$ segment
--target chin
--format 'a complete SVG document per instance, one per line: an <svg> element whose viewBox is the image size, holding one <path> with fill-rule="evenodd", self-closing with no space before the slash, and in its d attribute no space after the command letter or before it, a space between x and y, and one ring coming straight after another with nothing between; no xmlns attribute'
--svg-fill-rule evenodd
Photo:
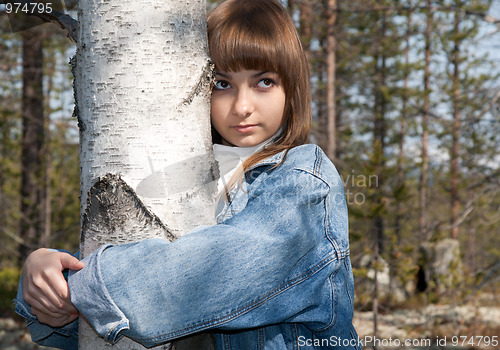
<svg viewBox="0 0 500 350"><path fill-rule="evenodd" d="M252 141L248 140L249 141L242 141L234 143L235 146L240 147L252 147L257 145L261 142L254 141L256 142Z"/></svg>

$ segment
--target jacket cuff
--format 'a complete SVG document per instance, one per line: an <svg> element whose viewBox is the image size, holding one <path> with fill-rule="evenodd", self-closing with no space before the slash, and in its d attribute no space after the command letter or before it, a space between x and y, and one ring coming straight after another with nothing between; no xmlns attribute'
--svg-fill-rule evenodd
<svg viewBox="0 0 500 350"><path fill-rule="evenodd" d="M50 326L39 322L36 316L33 315L31 311L31 306L23 299L22 279L22 275L21 278L17 294L14 300L15 306L15 312L26 320L26 324L30 332L32 341L42 345L69 350L78 350L78 319L62 327L56 328Z"/></svg>
<svg viewBox="0 0 500 350"><path fill-rule="evenodd" d="M90 255L83 259L84 265L83 269L77 271L69 270L68 283L72 302L79 311L100 336L109 342L116 343L123 335L121 332L130 328L128 319L115 303L112 299L102 277L100 265L100 259L103 251L113 245L106 245L101 247Z"/></svg>

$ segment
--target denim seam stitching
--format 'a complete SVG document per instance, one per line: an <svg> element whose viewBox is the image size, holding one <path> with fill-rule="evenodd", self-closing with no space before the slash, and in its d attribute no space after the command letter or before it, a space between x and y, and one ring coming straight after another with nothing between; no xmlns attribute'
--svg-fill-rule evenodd
<svg viewBox="0 0 500 350"><path fill-rule="evenodd" d="M360 342L359 341L359 337L356 332L353 332L354 328L353 329L352 325L350 331L351 339L354 339L358 340L353 348L361 350Z"/></svg>
<svg viewBox="0 0 500 350"><path fill-rule="evenodd" d="M324 224L325 230L325 235L327 239L332 245L333 253L336 253L339 260L345 257L341 251L336 241L333 237L330 226L330 211L328 210L329 204L329 200L324 200L325 220ZM326 326L316 330L316 331L321 332L330 328L337 322L336 307L335 309L337 294L335 290L334 277L338 271L338 269L329 277L329 281L331 292L331 296L332 308L329 322Z"/></svg>
<svg viewBox="0 0 500 350"><path fill-rule="evenodd" d="M260 350L264 349L264 345L265 339L264 329L262 327L258 329L257 328L258 342L258 350Z"/></svg>
<svg viewBox="0 0 500 350"><path fill-rule="evenodd" d="M340 254L341 250L339 245L335 238L333 237L333 233L330 226L330 217L329 202L328 197L330 196L330 192L329 192L324 202L325 218L325 223L324 221L325 229L325 235L328 241L332 244L333 250L339 254ZM339 258L340 260L340 255Z"/></svg>
<svg viewBox="0 0 500 350"><path fill-rule="evenodd" d="M319 147L316 147L315 151L316 157L314 165L314 169L313 170L315 176L316 174L319 178L319 170L321 166L322 162L322 157L320 152L319 151Z"/></svg>
<svg viewBox="0 0 500 350"><path fill-rule="evenodd" d="M231 337L228 335L224 335L225 340L224 343L225 343L224 346L225 350L231 350Z"/></svg>
<svg viewBox="0 0 500 350"><path fill-rule="evenodd" d="M338 293L335 288L334 278L338 272L339 270L338 268L329 278L329 282L331 287L332 307L332 313L330 322L325 327L317 329L314 329L314 331L319 332L324 332L334 327L338 319L337 310L336 306L337 304Z"/></svg>
<svg viewBox="0 0 500 350"><path fill-rule="evenodd" d="M309 170L311 169L305 169L297 166L290 169L296 171L305 173L317 179L323 183L328 187L328 188L330 192L331 187L329 183L318 173L320 172L315 171L315 169Z"/></svg>
<svg viewBox="0 0 500 350"><path fill-rule="evenodd" d="M38 321L37 317L35 316L27 310L27 308L16 298L15 300L14 298L15 306L15 312L26 319L26 320L34 322Z"/></svg>
<svg viewBox="0 0 500 350"><path fill-rule="evenodd" d="M346 288L349 299L352 305L354 305L354 295L352 295L350 288L346 287L348 288ZM349 271L349 266L347 266L347 260L345 260L344 263L346 270ZM351 273L352 275L352 272Z"/></svg>

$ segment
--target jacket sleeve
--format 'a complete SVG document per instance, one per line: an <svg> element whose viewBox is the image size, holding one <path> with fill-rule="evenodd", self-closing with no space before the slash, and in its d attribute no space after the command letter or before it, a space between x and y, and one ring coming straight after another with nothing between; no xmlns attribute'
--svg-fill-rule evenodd
<svg viewBox="0 0 500 350"><path fill-rule="evenodd" d="M329 275L339 267L338 254L328 237L325 214L330 187L312 174L301 170L292 169L261 174L248 188L248 203L240 213L218 225L198 227L172 243L159 239L151 239L129 244L102 247L84 259L85 268L70 274L69 283L72 302L102 337L115 343L123 334L147 346L153 345L207 329L243 329L281 322L306 322L311 319L326 323L331 322L331 291L328 281ZM338 208L345 212L345 196ZM315 298L315 294L325 292L326 298ZM317 300L326 300L326 306Z"/></svg>
<svg viewBox="0 0 500 350"><path fill-rule="evenodd" d="M16 298L14 301L15 305L15 312L24 318L31 335L32 341L40 345L45 346L68 350L78 350L78 319L62 327L56 328L40 323L36 317L32 314L30 305L23 299L22 276L21 277ZM57 250L60 251L70 253L64 250ZM78 257L78 252L74 256Z"/></svg>

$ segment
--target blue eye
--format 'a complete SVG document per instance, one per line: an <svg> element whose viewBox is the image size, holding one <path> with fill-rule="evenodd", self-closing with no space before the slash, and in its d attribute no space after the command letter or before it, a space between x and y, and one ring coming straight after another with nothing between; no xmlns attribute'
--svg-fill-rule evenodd
<svg viewBox="0 0 500 350"><path fill-rule="evenodd" d="M261 79L258 83L257 86L261 88L268 88L274 85L276 83L271 79L267 78L263 78L265 79Z"/></svg>
<svg viewBox="0 0 500 350"><path fill-rule="evenodd" d="M227 81L223 80L220 80L215 82L214 87L217 90L225 90L230 88L231 86Z"/></svg>

